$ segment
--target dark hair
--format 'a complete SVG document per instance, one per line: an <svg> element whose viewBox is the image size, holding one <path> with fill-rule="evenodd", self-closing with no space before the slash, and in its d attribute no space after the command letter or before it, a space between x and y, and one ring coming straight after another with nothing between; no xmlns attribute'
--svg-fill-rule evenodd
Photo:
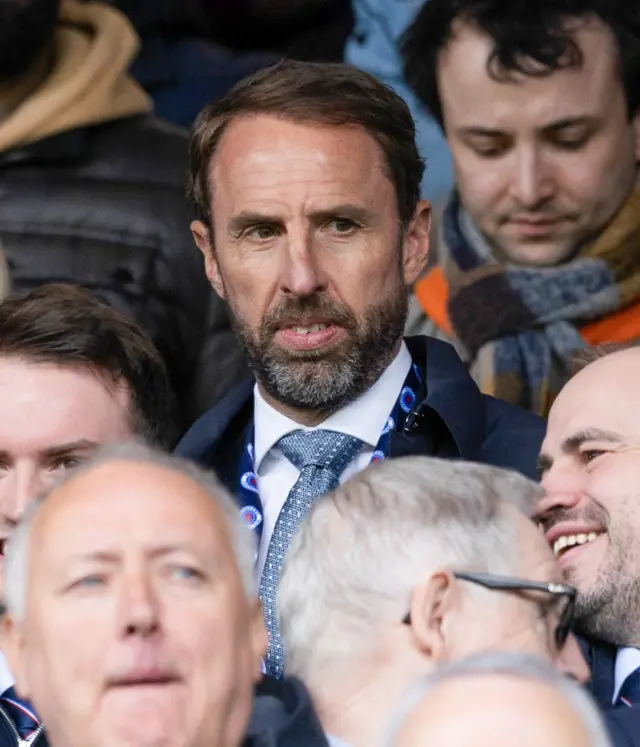
<svg viewBox="0 0 640 747"><path fill-rule="evenodd" d="M404 70L407 81L436 120L443 126L443 114L437 83L437 63L439 54L453 36L455 23L459 21L473 26L490 37L495 43L487 65L488 74L496 81L508 80L511 74L518 73L534 77L541 77L568 67L579 67L583 61L583 53L573 37L573 29L566 24L577 19L597 18L610 28L617 43L621 75L630 119L640 109L640 10L638 0L427 0L406 34L403 46Z"/></svg>
<svg viewBox="0 0 640 747"><path fill-rule="evenodd" d="M46 49L53 46L54 35L59 13L60 0L0 0L0 82L8 82L24 74Z"/></svg>
<svg viewBox="0 0 640 747"><path fill-rule="evenodd" d="M397 94L368 74L345 64L283 61L244 79L222 98L209 104L198 116L193 126L190 147L190 174L188 195L200 220L211 227L209 173L211 159L228 124L235 118L245 115L268 114L296 122L338 126L353 125L362 127L377 141L385 156L390 176L396 188L398 207L401 222L406 225L412 217L420 197L420 184L425 167L415 144L415 126L407 105Z"/></svg>
<svg viewBox="0 0 640 747"><path fill-rule="evenodd" d="M10 356L36 363L51 363L62 366L87 368L115 383L122 380L128 385L131 399L130 416L133 433L156 445L165 446L173 435L173 404L170 384L164 363L153 343L135 322L96 298L81 286L62 284L49 284L30 291L9 296L0 305L0 357Z"/></svg>
<svg viewBox="0 0 640 747"><path fill-rule="evenodd" d="M628 342L613 342L605 343L592 347L580 351L573 356L570 366L570 376L574 376L592 363L616 353L636 348L640 348L640 340L635 340Z"/></svg>

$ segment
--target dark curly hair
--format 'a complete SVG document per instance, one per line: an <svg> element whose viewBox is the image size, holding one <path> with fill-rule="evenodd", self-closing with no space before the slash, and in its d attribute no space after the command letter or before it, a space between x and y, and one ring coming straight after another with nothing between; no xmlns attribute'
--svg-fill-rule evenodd
<svg viewBox="0 0 640 747"><path fill-rule="evenodd" d="M405 78L436 120L442 125L443 119L441 102L437 85L437 58L450 39L455 22L463 21L486 33L495 42L487 66L489 75L496 81L506 80L514 73L540 77L565 68L580 66L584 56L567 25L568 20L597 18L610 28L617 43L621 76L630 120L640 109L640 4L634 0L427 0L405 35L402 48Z"/></svg>

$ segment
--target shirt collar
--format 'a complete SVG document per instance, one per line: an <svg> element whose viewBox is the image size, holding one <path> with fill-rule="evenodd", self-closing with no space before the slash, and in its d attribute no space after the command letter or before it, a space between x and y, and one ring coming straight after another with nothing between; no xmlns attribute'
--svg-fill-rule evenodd
<svg viewBox="0 0 640 747"><path fill-rule="evenodd" d="M385 423L393 408L412 364L411 355L403 340L398 354L372 387L357 399L333 414L314 429L302 426L273 408L263 397L256 383L254 390L254 447L255 451L254 470L258 472L264 459L284 435L296 430L313 430L317 428L327 429L354 436L374 449L384 428Z"/></svg>
<svg viewBox="0 0 640 747"><path fill-rule="evenodd" d="M619 649L616 656L614 682L615 684L614 689L613 704L617 700L619 693L627 677L633 672L640 667L640 649L628 647Z"/></svg>
<svg viewBox="0 0 640 747"><path fill-rule="evenodd" d="M7 689L15 684L15 680L4 655L0 651L0 694L4 693Z"/></svg>

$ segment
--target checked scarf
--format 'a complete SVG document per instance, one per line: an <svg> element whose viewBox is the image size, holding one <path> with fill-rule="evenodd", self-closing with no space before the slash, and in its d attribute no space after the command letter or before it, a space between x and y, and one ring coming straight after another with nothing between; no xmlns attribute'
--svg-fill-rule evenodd
<svg viewBox="0 0 640 747"><path fill-rule="evenodd" d="M455 342L470 365L472 375L482 391L546 416L556 396L568 377L571 361L577 351L602 342L623 342L640 338L640 189L635 189L614 219L594 241L584 246L571 261L555 267L533 268L499 265L472 246L461 228L461 212L457 196L452 197L444 213L438 265L415 286L416 296L427 317Z"/></svg>

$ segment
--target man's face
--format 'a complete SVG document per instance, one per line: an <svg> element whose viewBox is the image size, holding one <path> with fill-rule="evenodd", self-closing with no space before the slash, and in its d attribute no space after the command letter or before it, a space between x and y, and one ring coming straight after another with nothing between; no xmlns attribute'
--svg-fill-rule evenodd
<svg viewBox="0 0 640 747"><path fill-rule="evenodd" d="M475 674L453 678L437 686L426 694L408 717L393 747L510 747L515 743L522 747L537 747L541 745L571 747L583 747L591 742L590 736L574 710L554 689L539 683L501 674ZM460 703L464 703L464 718L460 718Z"/></svg>
<svg viewBox="0 0 640 747"><path fill-rule="evenodd" d="M565 599L560 599L545 592L531 591L484 590L468 581L456 580L464 593L460 605L444 627L448 633L444 659L455 660L482 651L494 649L511 650L536 654L555 661L559 667L581 681L588 679L588 670L575 640L571 635L561 651L556 647L555 634ZM563 583L562 573L549 547L532 522L514 510L513 519L518 526L517 543L520 565L509 575L530 581Z"/></svg>
<svg viewBox="0 0 640 747"><path fill-rule="evenodd" d="M438 84L442 102L445 130L453 154L457 187L464 207L492 247L498 259L526 265L554 265L568 260L584 241L594 238L616 213L635 184L640 153L640 114L630 123L620 74L617 48L611 31L597 20L577 25L573 37L584 55L584 65L537 77L516 76L506 81L494 81L487 72L487 62L493 47L491 39L469 26L459 25L456 34L439 57Z"/></svg>
<svg viewBox="0 0 640 747"><path fill-rule="evenodd" d="M0 83L9 81L25 73L41 52L52 33L58 13L59 0L1 0L0 5Z"/></svg>
<svg viewBox="0 0 640 747"><path fill-rule="evenodd" d="M0 539L4 545L28 503L45 488L51 479L88 457L97 445L132 438L129 408L130 400L128 388L109 385L97 374L85 368L26 362L18 358L0 357Z"/></svg>
<svg viewBox="0 0 640 747"><path fill-rule="evenodd" d="M640 349L613 354L587 367L567 384L552 407L541 453L542 485L547 495L537 507L536 514L567 578L579 590L577 626L581 632L617 645L640 645L640 425L637 415L640 404Z"/></svg>
<svg viewBox="0 0 640 747"><path fill-rule="evenodd" d="M18 689L31 699L47 727L52 744L68 747L206 747L238 744L247 723L254 683L258 680L265 637L258 601L247 599L221 509L191 479L158 466L128 462L112 462L80 475L51 495L34 522L29 556L25 619L9 628L7 654L16 674Z"/></svg>
<svg viewBox="0 0 640 747"><path fill-rule="evenodd" d="M225 133L211 165L213 241L202 222L193 224L194 237L205 256L208 276L218 293L228 300L234 323L264 392L274 400L293 407L336 409L365 390L391 361L402 335L407 307L407 286L416 279L425 262L428 249L429 210L423 202L406 232L401 231L394 186L388 177L382 151L371 136L359 127L334 127L295 123L266 115L234 120Z"/></svg>

